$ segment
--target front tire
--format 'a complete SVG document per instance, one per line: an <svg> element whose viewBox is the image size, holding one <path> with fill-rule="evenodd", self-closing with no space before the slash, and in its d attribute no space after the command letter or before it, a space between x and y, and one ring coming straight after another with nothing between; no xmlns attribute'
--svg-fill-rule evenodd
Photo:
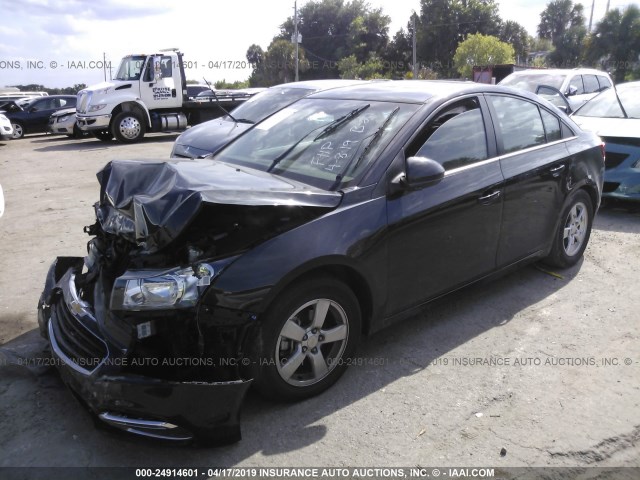
<svg viewBox="0 0 640 480"><path fill-rule="evenodd" d="M575 265L582 256L589 240L593 221L593 207L590 196L583 190L579 190L568 198L562 211L560 223L554 237L551 252L544 262L555 267L566 268Z"/></svg>
<svg viewBox="0 0 640 480"><path fill-rule="evenodd" d="M252 358L254 362L254 385L262 395L276 400L287 401L304 399L318 394L329 388L344 372L357 347L361 329L361 315L358 301L349 287L334 277L327 276L301 283L282 293L266 314L254 344Z"/></svg>
<svg viewBox="0 0 640 480"><path fill-rule="evenodd" d="M23 125L19 122L13 122L12 124L13 130L12 140L13 139L19 139L24 137L24 129Z"/></svg>
<svg viewBox="0 0 640 480"><path fill-rule="evenodd" d="M117 114L114 119L112 127L112 133L119 142L126 143L133 143L142 139L146 131L146 126L140 115L135 111L124 111Z"/></svg>

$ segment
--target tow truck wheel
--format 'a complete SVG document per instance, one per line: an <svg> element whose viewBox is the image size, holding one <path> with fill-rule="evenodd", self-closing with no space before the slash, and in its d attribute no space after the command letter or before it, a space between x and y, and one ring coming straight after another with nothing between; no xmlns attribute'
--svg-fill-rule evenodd
<svg viewBox="0 0 640 480"><path fill-rule="evenodd" d="M116 115L112 126L113 134L119 142L126 143L133 143L142 139L146 131L145 124L139 114L134 111L123 111Z"/></svg>
<svg viewBox="0 0 640 480"><path fill-rule="evenodd" d="M360 336L361 315L358 301L350 288L335 277L326 276L297 284L282 294L274 303L264 318L257 339L253 342L254 350L251 355L255 388L264 396L277 400L286 401L299 400L319 394L330 387L344 372L354 355Z"/></svg>

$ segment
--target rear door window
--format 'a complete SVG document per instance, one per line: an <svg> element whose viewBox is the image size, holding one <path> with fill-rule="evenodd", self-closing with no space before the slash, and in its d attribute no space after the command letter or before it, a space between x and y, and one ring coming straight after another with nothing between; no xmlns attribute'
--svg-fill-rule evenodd
<svg viewBox="0 0 640 480"><path fill-rule="evenodd" d="M509 153L543 144L546 142L545 130L543 124L537 105L528 101L521 99L512 97L492 95L488 97L496 113L503 146L503 153Z"/></svg>
<svg viewBox="0 0 640 480"><path fill-rule="evenodd" d="M597 76L597 79L599 83L599 90L601 91L611 87L612 85L611 81L606 77L604 76L599 76L601 75Z"/></svg>
<svg viewBox="0 0 640 480"><path fill-rule="evenodd" d="M599 91L600 87L597 79L595 75L583 75L584 91L586 93L595 93Z"/></svg>

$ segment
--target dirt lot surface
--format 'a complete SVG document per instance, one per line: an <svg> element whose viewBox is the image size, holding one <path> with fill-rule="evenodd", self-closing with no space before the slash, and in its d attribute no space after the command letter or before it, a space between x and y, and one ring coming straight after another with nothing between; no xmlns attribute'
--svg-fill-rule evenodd
<svg viewBox="0 0 640 480"><path fill-rule="evenodd" d="M584 260L569 270L551 273L533 265L486 284L471 287L409 320L363 341L357 362L333 388L318 397L293 405L272 404L250 392L242 412L243 441L230 446L208 449L162 445L99 430L61 382L55 371L42 365L44 343L37 333L36 306L50 262L58 255L84 255L87 238L81 228L94 222L92 205L99 196L95 173L110 159L168 157L175 135L152 136L133 146L40 135L0 144L0 182L5 192L6 208L0 227L0 466L163 466L168 467L283 466L527 466L602 467L640 466L640 342L638 273L640 269L640 210L607 206L599 212Z"/></svg>

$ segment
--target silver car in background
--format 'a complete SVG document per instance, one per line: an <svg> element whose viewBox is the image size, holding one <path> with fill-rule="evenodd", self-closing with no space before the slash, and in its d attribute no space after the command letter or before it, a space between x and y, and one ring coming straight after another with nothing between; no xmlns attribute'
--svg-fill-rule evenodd
<svg viewBox="0 0 640 480"><path fill-rule="evenodd" d="M54 134L63 134L73 138L80 138L84 136L88 136L88 134L79 129L76 123L76 108L70 108L55 112L50 116L47 129L48 132Z"/></svg>

